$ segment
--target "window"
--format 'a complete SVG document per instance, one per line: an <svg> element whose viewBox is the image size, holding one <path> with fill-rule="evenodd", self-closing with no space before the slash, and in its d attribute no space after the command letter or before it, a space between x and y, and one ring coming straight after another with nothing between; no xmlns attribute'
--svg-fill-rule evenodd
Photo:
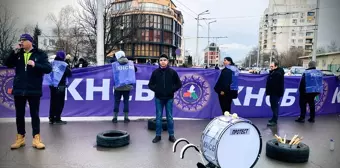
<svg viewBox="0 0 340 168"><path fill-rule="evenodd" d="M293 33L290 35L295 36L296 36L296 33Z"/></svg>
<svg viewBox="0 0 340 168"><path fill-rule="evenodd" d="M127 44L124 49L126 54L126 56L132 56L132 45L131 44Z"/></svg>
<svg viewBox="0 0 340 168"><path fill-rule="evenodd" d="M164 24L164 30L172 31L172 20L173 19L169 18L164 17L163 23L164 21L163 26Z"/></svg>
<svg viewBox="0 0 340 168"><path fill-rule="evenodd" d="M312 46L308 45L306 45L305 48L305 50L312 50Z"/></svg>
<svg viewBox="0 0 340 168"><path fill-rule="evenodd" d="M294 39L291 40L293 44L294 43L297 41Z"/></svg>
<svg viewBox="0 0 340 168"><path fill-rule="evenodd" d="M308 44L312 44L313 42L313 40L311 39L306 39L306 43Z"/></svg>
<svg viewBox="0 0 340 168"><path fill-rule="evenodd" d="M303 49L303 46L298 46L299 49Z"/></svg>
<svg viewBox="0 0 340 168"><path fill-rule="evenodd" d="M299 35L301 37L303 37L305 34L306 33L300 32Z"/></svg>
<svg viewBox="0 0 340 168"><path fill-rule="evenodd" d="M173 39L172 41L173 36L171 32L164 32L163 36L164 34L164 43L168 44L172 44Z"/></svg>
<svg viewBox="0 0 340 168"><path fill-rule="evenodd" d="M315 34L312 32L308 32L307 31L306 36L313 36Z"/></svg>
<svg viewBox="0 0 340 168"><path fill-rule="evenodd" d="M277 24L277 19L273 19L273 24Z"/></svg>
<svg viewBox="0 0 340 168"><path fill-rule="evenodd" d="M293 19L292 22L292 23L297 24L297 19Z"/></svg>
<svg viewBox="0 0 340 168"><path fill-rule="evenodd" d="M298 42L299 43L303 43L304 40L303 39L299 39Z"/></svg>
<svg viewBox="0 0 340 168"><path fill-rule="evenodd" d="M47 47L47 39L44 39L44 43L43 41L45 47L46 45Z"/></svg>
<svg viewBox="0 0 340 168"><path fill-rule="evenodd" d="M303 23L305 22L305 19L300 19L300 22Z"/></svg>
<svg viewBox="0 0 340 168"><path fill-rule="evenodd" d="M169 46L163 46L163 54L165 54L169 56Z"/></svg>

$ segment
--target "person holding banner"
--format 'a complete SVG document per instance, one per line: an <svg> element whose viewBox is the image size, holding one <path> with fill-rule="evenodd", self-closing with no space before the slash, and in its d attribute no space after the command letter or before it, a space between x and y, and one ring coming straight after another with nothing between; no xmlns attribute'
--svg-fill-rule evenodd
<svg viewBox="0 0 340 168"><path fill-rule="evenodd" d="M310 61L308 65L309 68L305 70L305 71L302 76L299 87L299 94L300 92L299 99L299 103L301 112L299 118L295 121L300 123L304 123L305 121L306 109L306 105L309 104L310 110L310 117L308 120L309 122L314 123L315 121L315 99L323 90L323 83L322 85L323 79L323 73L319 70L316 69L316 62L314 61Z"/></svg>
<svg viewBox="0 0 340 168"><path fill-rule="evenodd" d="M114 106L114 117L112 120L113 123L117 123L117 119L119 111L119 106L121 101L121 97L123 96L124 108L123 107L124 117L124 122L126 123L130 122L129 117L128 119L129 107L129 102L130 92L133 88L133 86L136 82L136 78L135 74L137 70L135 66L134 65L133 61L129 61L125 56L125 54L123 51L119 51L115 53L116 61L112 63L113 76L114 80L114 97L115 101Z"/></svg>
<svg viewBox="0 0 340 168"><path fill-rule="evenodd" d="M156 117L156 137L151 142L156 143L161 140L162 126L162 117L164 106L166 111L167 124L169 136L169 142L175 142L176 140L174 136L174 132L173 109L173 105L174 93L182 87L182 83L176 71L172 69L168 66L169 60L168 55L162 54L159 59L160 67L154 70L149 81L148 87L155 93Z"/></svg>
<svg viewBox="0 0 340 168"><path fill-rule="evenodd" d="M224 60L223 65L224 63L225 67L221 72L217 82L215 85L214 89L215 91L218 95L220 105L222 112L222 116L227 110L230 114L231 112L231 108L232 100L237 98L238 96L238 82L239 70L235 65L231 57L225 57Z"/></svg>
<svg viewBox="0 0 340 168"><path fill-rule="evenodd" d="M48 74L52 71L52 67L48 61L48 57L46 53L39 49L33 47L33 38L28 34L23 34L20 38L20 44L17 45L15 50L11 52L10 56L5 60L5 65L9 68L15 68L15 75L13 85L13 89L11 94L14 96L14 100L16 112L16 118L17 134L15 143L11 145L11 149L17 149L25 145L25 118L26 104L28 100L30 111L30 115L32 119L32 132L33 138L32 147L39 149L44 149L45 145L41 142L40 129L40 120L39 115L40 99L42 95L42 86L43 78L44 74Z"/></svg>
<svg viewBox="0 0 340 168"><path fill-rule="evenodd" d="M273 126L277 125L278 116L279 110L279 102L281 98L284 94L284 71L282 68L278 67L278 63L276 62L270 64L270 70L271 68L269 75L267 79L266 86L266 93L267 97L269 94L271 108L273 113L273 118L268 121L267 126Z"/></svg>
<svg viewBox="0 0 340 168"><path fill-rule="evenodd" d="M51 62L53 70L51 73L44 76L44 84L48 85L50 89L50 102L49 119L49 123L52 124L66 124L67 122L61 120L61 115L64 107L65 101L65 95L67 84L67 78L71 77L72 73L66 61L65 62L66 56L66 55L64 51L58 51L54 60L54 61Z"/></svg>

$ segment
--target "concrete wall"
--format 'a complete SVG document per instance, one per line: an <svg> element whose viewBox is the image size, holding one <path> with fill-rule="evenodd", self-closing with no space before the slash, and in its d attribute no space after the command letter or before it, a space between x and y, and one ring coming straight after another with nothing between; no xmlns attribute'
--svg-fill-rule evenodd
<svg viewBox="0 0 340 168"><path fill-rule="evenodd" d="M317 69L324 70L330 70L335 73L340 66L340 52L338 53L334 53L322 55L318 55L316 60L317 62ZM308 66L308 64L311 59L311 57L306 57L308 58L302 58L303 64L303 66L307 68Z"/></svg>

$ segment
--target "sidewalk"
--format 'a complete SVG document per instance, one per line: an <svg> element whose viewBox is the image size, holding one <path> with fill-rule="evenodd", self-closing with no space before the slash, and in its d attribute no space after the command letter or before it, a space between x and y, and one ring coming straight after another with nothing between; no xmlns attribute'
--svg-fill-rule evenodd
<svg viewBox="0 0 340 168"><path fill-rule="evenodd" d="M30 167L39 168L148 168L195 168L196 163L201 160L194 150L190 150L187 152L184 160L179 158L179 152L172 154L172 144L167 140L168 136L166 131L163 134L162 141L156 145L151 142L156 133L147 130L147 121L135 121L128 124L121 122L114 124L109 120L104 121L78 121L70 122L66 125L50 125L46 122L41 122L41 132L43 141L46 145L46 149L42 151L35 150L31 146L31 127L30 122L26 124L27 133L26 146L20 149L12 151L8 148L15 138L16 127L14 122L0 123L0 132L1 136L0 151L0 168L26 168ZM338 115L322 116L316 118L316 123L312 124L308 123L303 124L295 123L293 118L280 118L278 127L270 130L266 125L268 119L251 119L261 132L263 143L262 155L255 168L286 168L290 167L299 168L336 168L340 167L340 121ZM289 164L268 159L265 155L265 144L267 140L272 139L274 134L284 135L285 133L289 137L295 134L299 134L304 137L303 142L310 146L310 161L305 164ZM97 148L95 143L97 134L103 131L112 129L126 130L130 133L131 143L129 146L116 149L111 149ZM208 123L206 120L195 120L189 121L179 120L175 122L175 134L177 138L183 137L195 144L200 144L200 138L203 130ZM332 137L335 141L335 151L329 151L329 141Z"/></svg>

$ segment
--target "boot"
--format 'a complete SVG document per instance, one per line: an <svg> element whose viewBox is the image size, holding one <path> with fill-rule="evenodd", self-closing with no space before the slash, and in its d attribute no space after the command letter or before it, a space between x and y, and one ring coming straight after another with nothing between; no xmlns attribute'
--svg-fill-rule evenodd
<svg viewBox="0 0 340 168"><path fill-rule="evenodd" d="M126 123L130 122L130 119L128 117L128 112L125 112L124 115L124 123Z"/></svg>
<svg viewBox="0 0 340 168"><path fill-rule="evenodd" d="M15 143L11 145L11 149L17 149L25 145L25 136L20 134L17 134Z"/></svg>
<svg viewBox="0 0 340 168"><path fill-rule="evenodd" d="M34 137L34 138L32 142L33 145L31 145L35 148L40 149L45 149L45 145L41 142L41 139L40 134L36 134Z"/></svg>
<svg viewBox="0 0 340 168"><path fill-rule="evenodd" d="M118 122L117 117L118 119L118 112L114 112L114 118L112 120L113 123L117 123Z"/></svg>

